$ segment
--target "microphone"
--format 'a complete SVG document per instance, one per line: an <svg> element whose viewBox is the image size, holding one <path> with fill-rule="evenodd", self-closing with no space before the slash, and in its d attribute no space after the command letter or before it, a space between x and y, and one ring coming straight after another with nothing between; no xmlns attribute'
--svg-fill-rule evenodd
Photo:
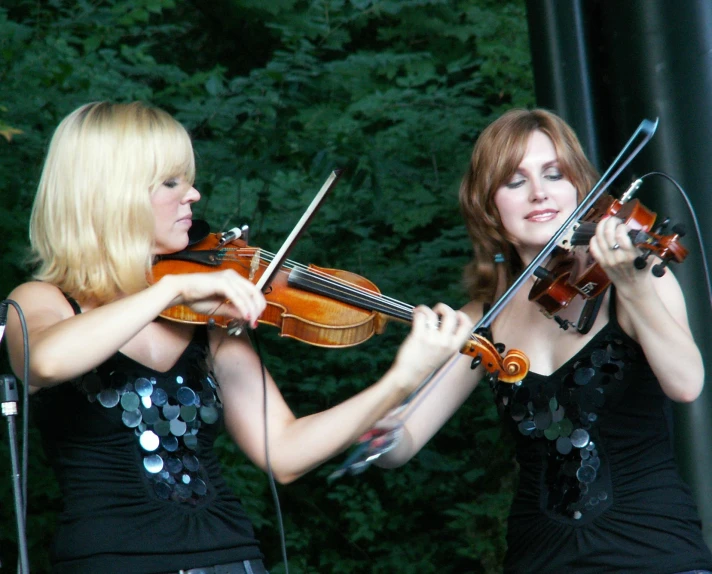
<svg viewBox="0 0 712 574"><path fill-rule="evenodd" d="M19 400L16 378L11 375L0 375L0 402L2 405L2 416L17 415L17 403Z"/></svg>
<svg viewBox="0 0 712 574"><path fill-rule="evenodd" d="M5 300L0 303L0 344L3 338L6 326L7 320L9 303L8 300Z"/></svg>
<svg viewBox="0 0 712 574"><path fill-rule="evenodd" d="M620 203L624 203L628 201L633 195L641 186L643 182L642 178L637 178L639 179L634 180L622 195L619 199Z"/></svg>

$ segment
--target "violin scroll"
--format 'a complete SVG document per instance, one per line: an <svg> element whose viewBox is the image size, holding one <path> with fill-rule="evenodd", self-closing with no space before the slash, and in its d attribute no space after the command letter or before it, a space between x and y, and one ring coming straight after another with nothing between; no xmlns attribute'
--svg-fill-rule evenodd
<svg viewBox="0 0 712 574"><path fill-rule="evenodd" d="M686 257L688 253L687 249L679 243L679 239L685 236L686 231L683 225L677 224L672 227L672 235L664 236L661 235L667 227L669 220L667 217L664 222L650 234L650 240L644 241L637 241L633 237L633 243L645 252L634 260L634 266L640 270L646 268L650 254L655 254L661 261L652 266L651 271L655 277L660 277L665 273L665 269L670 261L677 263L681 263Z"/></svg>
<svg viewBox="0 0 712 574"><path fill-rule="evenodd" d="M527 374L529 370L529 360L524 353L513 348L502 357L503 347L501 350L484 336L474 333L471 338L460 351L463 354L473 357L473 368L480 364L491 374L495 375L501 383L515 383L522 380Z"/></svg>

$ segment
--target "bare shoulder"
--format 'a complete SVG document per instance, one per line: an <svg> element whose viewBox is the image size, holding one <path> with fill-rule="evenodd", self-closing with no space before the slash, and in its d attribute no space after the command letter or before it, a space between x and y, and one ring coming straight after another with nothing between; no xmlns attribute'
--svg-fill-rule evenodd
<svg viewBox="0 0 712 574"><path fill-rule="evenodd" d="M484 302L480 301L472 300L463 306L460 310L466 314L473 322L477 322L483 317L484 313Z"/></svg>
<svg viewBox="0 0 712 574"><path fill-rule="evenodd" d="M55 285L40 281L30 281L17 286L10 294L9 298L17 297L18 298L23 297L26 295L34 296L38 294L42 294L48 296L58 296L64 298L61 291Z"/></svg>
<svg viewBox="0 0 712 574"><path fill-rule="evenodd" d="M33 281L18 286L8 295L8 299L17 304L19 311L13 304L8 308L7 327L7 346L11 364L15 373L21 373L25 354L25 334L28 336L31 344L33 336L74 315L72 307L59 289L51 284ZM30 391L34 392L37 388L30 385Z"/></svg>
<svg viewBox="0 0 712 574"><path fill-rule="evenodd" d="M60 289L53 285L46 283L37 281L33 281L22 284L14 289L9 295L8 299L17 303L24 315L33 315L39 312L45 314L48 318L52 318L57 321L68 317L74 314L73 310L71 306Z"/></svg>

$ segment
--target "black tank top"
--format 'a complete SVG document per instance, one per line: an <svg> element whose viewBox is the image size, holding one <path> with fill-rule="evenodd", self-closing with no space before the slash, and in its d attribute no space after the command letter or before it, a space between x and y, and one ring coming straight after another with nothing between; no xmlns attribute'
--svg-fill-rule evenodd
<svg viewBox="0 0 712 574"><path fill-rule="evenodd" d="M199 327L178 361L166 372L157 372L119 353L77 380L41 390L32 397L33 417L41 432L45 449L57 476L64 503L52 549L53 572L77 574L135 574L167 572L215 564L262 558L252 527L240 503L220 475L219 463L212 446L222 424L222 408L216 394L216 384L206 365L208 344L206 328Z"/></svg>
<svg viewBox="0 0 712 574"><path fill-rule="evenodd" d="M520 468L519 483L508 521L506 573L568 572L598 574L602 572L664 574L700 569L712 570L712 556L703 539L700 523L691 493L679 475L673 455L671 405L650 368L640 346L623 331L616 320L614 292L611 296L610 321L584 348L548 377L530 372L520 385L493 384L496 404L505 423L516 440L516 457Z"/></svg>

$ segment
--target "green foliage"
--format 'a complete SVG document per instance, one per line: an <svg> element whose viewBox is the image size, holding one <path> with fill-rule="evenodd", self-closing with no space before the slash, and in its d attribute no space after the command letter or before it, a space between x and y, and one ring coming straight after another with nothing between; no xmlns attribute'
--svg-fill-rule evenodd
<svg viewBox="0 0 712 574"><path fill-rule="evenodd" d="M1 295L26 278L27 222L45 148L57 121L80 104L101 99L149 101L175 114L193 133L198 165L197 185L204 197L195 211L216 229L248 223L251 228L251 243L276 252L332 168L341 167L345 175L293 252L293 260L356 272L372 280L384 293L411 304L445 302L457 307L465 301L459 277L470 250L457 207L457 186L478 131L504 109L534 103L523 0L227 0L180 2L169 0L4 1L0 11L0 223L3 227ZM343 459L343 455L293 484L279 488L291 572L377 573L498 572L503 554L505 518L512 490L511 452L502 444L488 389L481 388L411 464L395 471L374 470L327 485L326 477ZM391 324L385 334L347 350L323 350L280 338L266 327L260 330L265 361L296 413L305 414L327 408L361 390L386 370L407 330L405 325ZM242 498L261 537L272 573L283 572L275 511L267 481L226 438L218 444L228 479ZM32 435L28 534L34 572L46 571L48 543L60 498ZM14 553L13 507L10 486L1 481L0 555L8 568ZM4 472L8 457L1 445L0 464Z"/></svg>

